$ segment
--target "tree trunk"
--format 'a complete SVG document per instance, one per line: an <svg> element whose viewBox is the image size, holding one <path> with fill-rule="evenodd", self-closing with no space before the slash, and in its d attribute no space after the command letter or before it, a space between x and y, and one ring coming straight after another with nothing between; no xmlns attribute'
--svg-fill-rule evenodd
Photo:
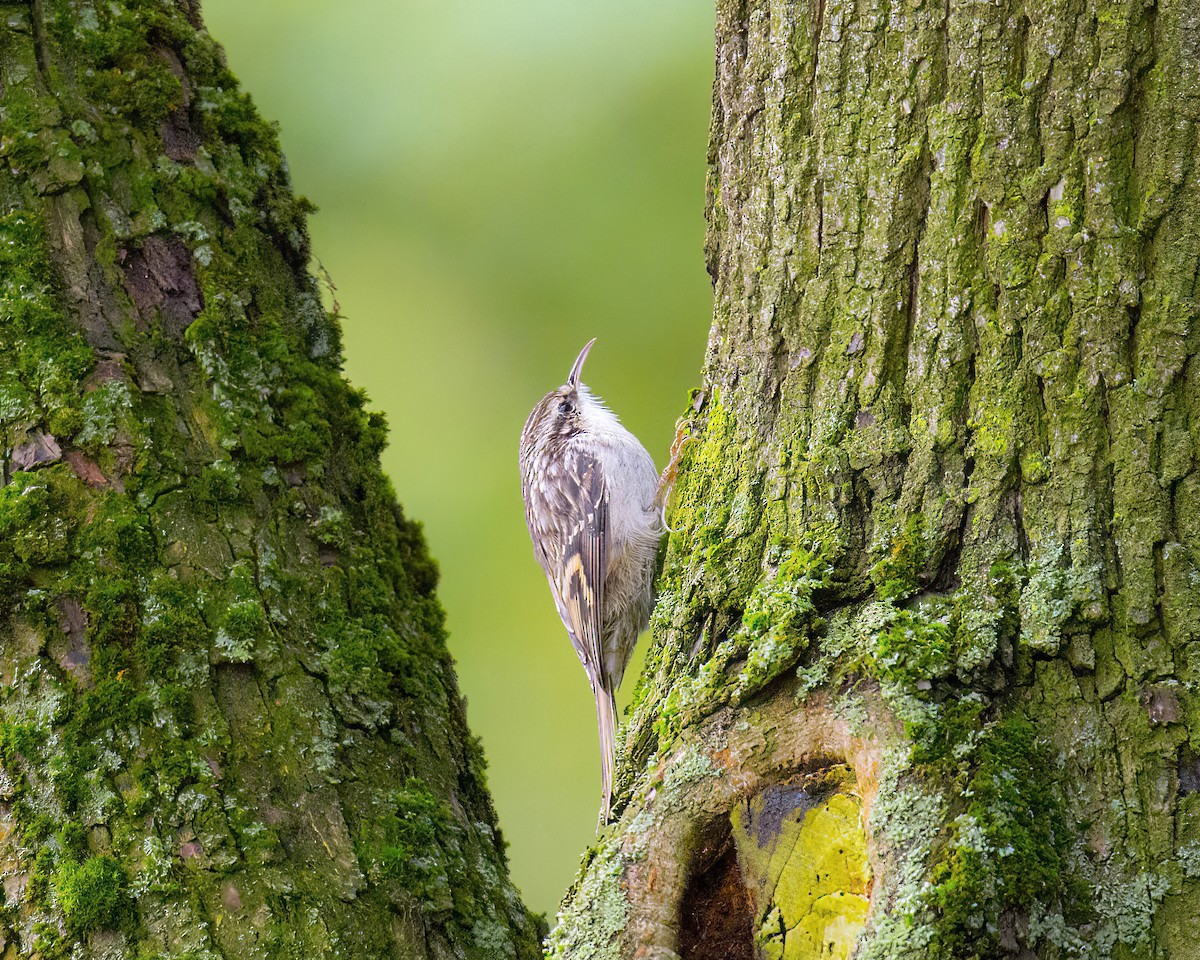
<svg viewBox="0 0 1200 960"><path fill-rule="evenodd" d="M1200 270L1200 6L1193 1L1084 3L719 0L706 245L716 301L703 384L688 410L649 662L624 732L616 810L621 818L590 854L550 939L554 956L585 958L1179 958L1195 956L1200 904L1200 442L1198 274Z"/></svg>
<svg viewBox="0 0 1200 960"><path fill-rule="evenodd" d="M510 884L477 744L467 730L434 591L436 572L417 526L404 518L378 465L386 427L340 375L339 332L307 270L306 203L293 197L274 131L260 119L201 25L195 0L38 0L4 5L0 62L0 419L4 453L0 508L0 677L0 867L5 895L0 917L3 957L535 957L537 928Z"/></svg>

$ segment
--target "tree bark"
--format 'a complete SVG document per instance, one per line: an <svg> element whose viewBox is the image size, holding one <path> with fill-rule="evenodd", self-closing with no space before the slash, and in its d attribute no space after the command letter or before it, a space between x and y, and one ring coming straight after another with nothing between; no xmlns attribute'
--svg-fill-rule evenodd
<svg viewBox="0 0 1200 960"><path fill-rule="evenodd" d="M706 248L716 303L702 385L688 408L649 662L622 737L616 825L604 833L565 901L550 949L559 957L1178 958L1194 956L1200 909L1200 405L1198 274L1200 270L1200 6L1190 0L1150 3L718 0Z"/></svg>
<svg viewBox="0 0 1200 960"><path fill-rule="evenodd" d="M416 525L404 517L378 464L386 426L340 375L339 331L307 269L306 202L293 196L274 132L239 89L191 0L38 0L2 5L0 60L0 417L4 453L0 508L0 872L3 957L533 957L538 929L510 883L478 746L466 726L434 590L437 574Z"/></svg>

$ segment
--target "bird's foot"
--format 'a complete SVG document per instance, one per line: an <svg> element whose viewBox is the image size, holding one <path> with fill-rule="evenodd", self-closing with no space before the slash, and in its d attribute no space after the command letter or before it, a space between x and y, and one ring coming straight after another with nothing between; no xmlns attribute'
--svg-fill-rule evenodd
<svg viewBox="0 0 1200 960"><path fill-rule="evenodd" d="M655 503L661 511L663 526L669 532L675 532L666 522L667 503L673 489L686 443L697 439L690 434L690 424L686 418L681 417L677 420L675 437L672 444L668 462L661 474L655 497Z"/></svg>

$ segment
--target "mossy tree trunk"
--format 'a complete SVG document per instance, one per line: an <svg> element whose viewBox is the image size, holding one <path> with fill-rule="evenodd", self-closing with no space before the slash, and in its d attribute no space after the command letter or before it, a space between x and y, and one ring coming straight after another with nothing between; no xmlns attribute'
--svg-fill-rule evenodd
<svg viewBox="0 0 1200 960"><path fill-rule="evenodd" d="M558 956L597 957L1154 958L1195 957L1200 898L1200 370L1193 361L1200 343L1200 5L1193 1L718 0L707 249L716 302L702 387L689 408L651 654L624 736L616 824L589 855L550 942Z"/></svg>
<svg viewBox="0 0 1200 960"><path fill-rule="evenodd" d="M338 328L309 273L304 201L293 198L275 134L256 114L188 0L37 0L0 6L0 404L4 480L0 492L0 852L0 953L13 957L532 957L538 932L509 882L477 744L467 730L434 592L436 573L417 527L402 515L378 464L386 427L341 377Z"/></svg>

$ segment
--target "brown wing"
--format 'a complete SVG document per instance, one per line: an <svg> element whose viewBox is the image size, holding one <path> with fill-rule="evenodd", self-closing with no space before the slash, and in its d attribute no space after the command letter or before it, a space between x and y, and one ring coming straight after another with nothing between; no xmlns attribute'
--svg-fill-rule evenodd
<svg viewBox="0 0 1200 960"><path fill-rule="evenodd" d="M527 505L527 520L538 558L547 575L558 611L572 642L592 682L604 687L602 637L605 579L607 572L607 492L602 469L598 461L585 453L568 449L542 484L537 484Z"/></svg>

